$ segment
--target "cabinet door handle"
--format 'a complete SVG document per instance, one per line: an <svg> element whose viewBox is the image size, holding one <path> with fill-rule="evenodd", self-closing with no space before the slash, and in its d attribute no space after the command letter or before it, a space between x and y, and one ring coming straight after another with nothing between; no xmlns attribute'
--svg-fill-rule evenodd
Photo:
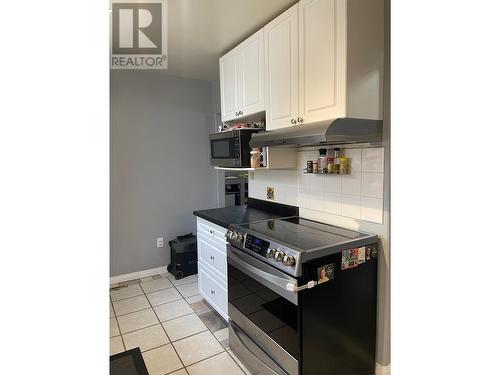
<svg viewBox="0 0 500 375"><path fill-rule="evenodd" d="M239 115L238 112L235 112L235 116L238 116Z"/></svg>
<svg viewBox="0 0 500 375"><path fill-rule="evenodd" d="M213 296L215 294L215 290L211 289L213 290L210 291Z"/></svg>
<svg viewBox="0 0 500 375"><path fill-rule="evenodd" d="M296 124L296 120L295 119L291 119L291 124Z"/></svg>
<svg viewBox="0 0 500 375"><path fill-rule="evenodd" d="M302 117L298 117L297 121L300 123L304 122L303 121L303 118Z"/></svg>
<svg viewBox="0 0 500 375"><path fill-rule="evenodd" d="M243 111L240 110L239 113L239 115L243 115Z"/></svg>

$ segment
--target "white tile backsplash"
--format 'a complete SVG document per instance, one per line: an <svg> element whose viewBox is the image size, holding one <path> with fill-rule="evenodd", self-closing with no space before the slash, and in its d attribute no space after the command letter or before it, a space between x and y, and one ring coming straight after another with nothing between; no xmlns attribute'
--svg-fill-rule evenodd
<svg viewBox="0 0 500 375"><path fill-rule="evenodd" d="M313 210L322 211L324 211L325 207L324 206L324 197L325 193L322 191L310 191L309 194L309 208Z"/></svg>
<svg viewBox="0 0 500 375"><path fill-rule="evenodd" d="M342 180L342 188L341 190L342 194L357 195L359 196L361 193L361 178L362 174L358 172L351 172L350 174L341 176Z"/></svg>
<svg viewBox="0 0 500 375"><path fill-rule="evenodd" d="M306 174L299 172L297 177L298 185L299 189L311 190L324 191L324 184L325 176L323 175L310 174Z"/></svg>
<svg viewBox="0 0 500 375"><path fill-rule="evenodd" d="M324 199L321 211L322 211L326 212L330 214L341 215L342 194L326 192L324 194Z"/></svg>
<svg viewBox="0 0 500 375"><path fill-rule="evenodd" d="M291 171L287 170L259 171L254 173L254 178L249 180L249 196L259 199L267 200L266 193L267 186L273 186L275 190L275 202L292 205L296 205L300 208L313 210L322 215L335 215L378 223L382 223L383 219L384 163L384 148L368 148L364 149L342 149L343 154L350 159L351 174L342 176L334 175L320 175L304 174L304 169L308 160L316 160L318 156L318 150L298 150L297 155L298 169Z"/></svg>
<svg viewBox="0 0 500 375"><path fill-rule="evenodd" d="M384 172L384 148L367 148L362 150L362 172Z"/></svg>
<svg viewBox="0 0 500 375"><path fill-rule="evenodd" d="M329 176L324 176L324 190L325 192L334 193L341 193L342 191L342 176L338 175L327 175Z"/></svg>
<svg viewBox="0 0 500 375"><path fill-rule="evenodd" d="M296 187L288 187L280 186L276 188L275 189L275 201L285 204L290 205L297 206L297 191Z"/></svg>
<svg viewBox="0 0 500 375"><path fill-rule="evenodd" d="M309 200L310 195L310 191L303 189L299 189L298 192L297 200L297 204L299 207L310 208L310 198Z"/></svg>
<svg viewBox="0 0 500 375"><path fill-rule="evenodd" d="M362 182L361 184L362 188L361 195L363 196L377 198L383 198L383 184L384 174L376 172L362 172Z"/></svg>
<svg viewBox="0 0 500 375"><path fill-rule="evenodd" d="M361 197L361 219L367 221L378 223L383 223L383 199L366 197Z"/></svg>
<svg viewBox="0 0 500 375"><path fill-rule="evenodd" d="M362 170L361 165L362 167L362 156L361 149L345 149L343 153L345 157L351 158L350 159L350 168L352 172L361 172Z"/></svg>
<svg viewBox="0 0 500 375"><path fill-rule="evenodd" d="M341 211L341 215L357 219L361 219L361 197L358 195L346 195L342 194Z"/></svg>

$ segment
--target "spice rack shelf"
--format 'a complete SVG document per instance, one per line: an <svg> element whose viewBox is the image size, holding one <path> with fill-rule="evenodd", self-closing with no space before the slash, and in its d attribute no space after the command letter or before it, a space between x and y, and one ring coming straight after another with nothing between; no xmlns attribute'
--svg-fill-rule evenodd
<svg viewBox="0 0 500 375"><path fill-rule="evenodd" d="M346 175L350 174L350 170L346 171L324 172L307 172L306 168L305 170L304 168L303 173L305 175L313 175L311 174L318 175Z"/></svg>

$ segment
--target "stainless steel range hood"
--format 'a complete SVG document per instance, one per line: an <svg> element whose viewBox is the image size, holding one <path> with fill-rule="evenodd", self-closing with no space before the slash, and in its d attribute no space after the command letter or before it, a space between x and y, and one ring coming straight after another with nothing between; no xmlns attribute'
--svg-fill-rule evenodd
<svg viewBox="0 0 500 375"><path fill-rule="evenodd" d="M382 142L382 120L372 120L352 118L338 118L336 119L305 124L274 130L257 133L253 134L249 144L253 148L272 146L302 146L346 144L365 143L378 143Z"/></svg>

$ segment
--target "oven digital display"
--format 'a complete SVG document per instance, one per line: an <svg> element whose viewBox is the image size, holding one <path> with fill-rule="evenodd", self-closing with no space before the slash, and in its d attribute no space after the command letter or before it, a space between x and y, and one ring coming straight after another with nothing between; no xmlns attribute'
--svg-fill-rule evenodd
<svg viewBox="0 0 500 375"><path fill-rule="evenodd" d="M249 234L247 234L246 237L245 244L245 248L261 255L265 256L266 253L270 245L270 243L269 242L256 237Z"/></svg>

